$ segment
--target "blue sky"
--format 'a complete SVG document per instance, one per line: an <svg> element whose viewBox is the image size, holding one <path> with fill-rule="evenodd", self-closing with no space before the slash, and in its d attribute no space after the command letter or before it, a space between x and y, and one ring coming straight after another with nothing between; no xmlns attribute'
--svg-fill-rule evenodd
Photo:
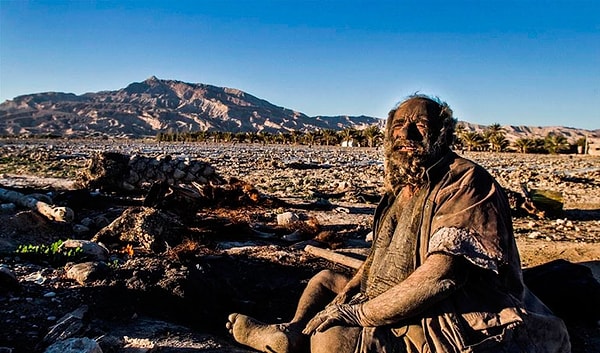
<svg viewBox="0 0 600 353"><path fill-rule="evenodd" d="M253 1L247 0L225 1L44 1L0 0L0 102L24 94L51 91L82 93L119 89L154 75L160 78L237 88L275 104L311 115L365 115L383 117L398 101L415 92L435 95L448 102L460 120L483 124L546 126L567 126L589 129L600 129L600 0L447 1L326 1Z"/></svg>

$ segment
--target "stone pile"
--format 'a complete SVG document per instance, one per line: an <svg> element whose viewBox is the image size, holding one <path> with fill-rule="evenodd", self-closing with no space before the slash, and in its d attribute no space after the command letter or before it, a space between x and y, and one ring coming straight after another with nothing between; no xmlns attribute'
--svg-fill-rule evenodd
<svg viewBox="0 0 600 353"><path fill-rule="evenodd" d="M163 155L156 157L151 157L139 155L128 155L112 152L104 152L95 155L91 158L88 165L78 176L77 186L85 188L126 191L147 190L155 183L165 182L171 185L188 184L192 182L203 184L223 184L224 180L218 175L213 167L206 162L187 158L174 158L169 155Z"/></svg>

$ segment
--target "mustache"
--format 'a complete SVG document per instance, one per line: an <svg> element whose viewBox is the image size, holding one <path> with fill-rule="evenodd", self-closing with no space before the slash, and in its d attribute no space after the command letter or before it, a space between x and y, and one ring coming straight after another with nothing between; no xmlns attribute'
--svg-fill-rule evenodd
<svg viewBox="0 0 600 353"><path fill-rule="evenodd" d="M393 153L400 153L411 152L419 154L428 153L428 147L421 142L406 140L398 139L393 141L388 150Z"/></svg>

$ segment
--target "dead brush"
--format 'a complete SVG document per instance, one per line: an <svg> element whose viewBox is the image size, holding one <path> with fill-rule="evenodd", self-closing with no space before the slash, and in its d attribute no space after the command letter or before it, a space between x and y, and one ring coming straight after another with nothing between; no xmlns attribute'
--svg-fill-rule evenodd
<svg viewBox="0 0 600 353"><path fill-rule="evenodd" d="M295 235L294 240L304 240L312 238L321 231L321 226L316 218L311 217L306 220L302 221L302 220L290 222L281 228L289 235L293 234Z"/></svg>
<svg viewBox="0 0 600 353"><path fill-rule="evenodd" d="M180 261L195 258L196 256L205 252L206 248L204 245L195 240L189 238L185 238L181 243L167 250L166 255L168 257Z"/></svg>
<svg viewBox="0 0 600 353"><path fill-rule="evenodd" d="M334 233L330 231L322 231L316 235L313 239L318 242L325 244L331 249L337 249L342 247L344 242L343 236L338 233Z"/></svg>

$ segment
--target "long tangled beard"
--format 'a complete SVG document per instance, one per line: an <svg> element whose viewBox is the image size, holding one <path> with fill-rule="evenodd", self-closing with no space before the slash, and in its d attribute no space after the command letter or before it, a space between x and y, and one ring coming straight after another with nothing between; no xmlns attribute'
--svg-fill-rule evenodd
<svg viewBox="0 0 600 353"><path fill-rule="evenodd" d="M400 140L390 141L386 139L384 146L385 164L385 189L397 195L404 186L411 186L418 189L426 183L425 172L435 158L438 154L439 150L436 145L432 145L427 142L416 143L410 141ZM401 151L402 148L408 146L414 148L409 151Z"/></svg>

